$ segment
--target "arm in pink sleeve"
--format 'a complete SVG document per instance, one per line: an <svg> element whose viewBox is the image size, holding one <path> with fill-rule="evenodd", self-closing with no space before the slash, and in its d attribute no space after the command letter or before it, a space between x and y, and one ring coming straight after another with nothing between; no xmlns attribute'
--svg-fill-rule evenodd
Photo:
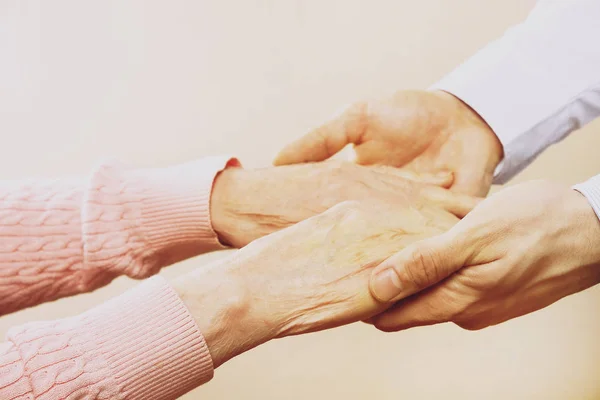
<svg viewBox="0 0 600 400"><path fill-rule="evenodd" d="M122 295L79 316L55 321L37 322L13 328L7 333L7 342L0 344L0 400L53 400L62 399L95 400L173 400L211 379L213 375L213 363L205 340L188 310L175 291L158 275Z"/></svg>
<svg viewBox="0 0 600 400"><path fill-rule="evenodd" d="M63 297L93 290L106 284L116 277L124 274L134 278L144 278L154 274L162 267L204 252L222 248L211 226L209 204L213 181L217 173L229 164L238 164L235 159L215 157L166 168L134 169L115 163L103 164L94 171L87 180L45 180L0 182L0 315Z"/></svg>

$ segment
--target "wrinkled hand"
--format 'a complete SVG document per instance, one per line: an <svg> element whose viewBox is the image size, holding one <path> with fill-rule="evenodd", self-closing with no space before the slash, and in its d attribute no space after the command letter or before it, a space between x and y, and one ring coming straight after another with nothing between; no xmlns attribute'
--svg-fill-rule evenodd
<svg viewBox="0 0 600 400"><path fill-rule="evenodd" d="M361 166L350 163L326 162L248 170L237 168L228 168L219 175L215 183L211 200L211 212L213 227L223 242L239 248L258 238L289 226L320 213L341 202L348 200L379 200L388 202L400 208L431 206L439 207L441 215L448 212L461 217L471 210L478 200L469 196L457 194L441 187L451 183L451 175L444 173L433 175L408 173L387 166L369 167Z"/></svg>
<svg viewBox="0 0 600 400"><path fill-rule="evenodd" d="M281 165L324 160L332 156L348 144L354 144L358 164L382 164L406 168L418 173L429 172L450 171L454 174L453 191L482 196L486 195L491 185L495 168L502 158L502 147L494 133L476 112L454 96L442 91L399 91L393 97L377 101L360 102L351 106L334 118L283 149L275 159L275 165Z"/></svg>
<svg viewBox="0 0 600 400"><path fill-rule="evenodd" d="M417 208L403 205L367 202L363 203L347 202L338 205L321 214L255 241L214 266L200 269L182 278L175 286L182 285L191 289L178 291L196 318L197 322L207 341L216 366L236 355L270 339L320 330L368 318L388 307L373 299L368 288L369 276L373 268L396 251L415 241L439 234L452 226L459 219L449 214L439 215L439 211L428 207Z"/></svg>
<svg viewBox="0 0 600 400"><path fill-rule="evenodd" d="M545 182L532 182L508 188L486 199L447 233L411 245L386 261L374 271L370 285L373 295L385 302L401 300L390 310L370 320L381 330L392 331L451 321L466 329L481 329L543 308L566 296L583 290L600 282L600 224L591 207L583 195L563 185Z"/></svg>

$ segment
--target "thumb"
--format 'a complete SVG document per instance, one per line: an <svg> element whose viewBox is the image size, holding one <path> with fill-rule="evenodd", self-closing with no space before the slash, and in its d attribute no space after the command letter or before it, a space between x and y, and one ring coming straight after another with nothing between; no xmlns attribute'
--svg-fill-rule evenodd
<svg viewBox="0 0 600 400"><path fill-rule="evenodd" d="M458 243L448 232L439 236L427 239L413 244L389 258L373 270L370 281L370 290L373 297L382 302L394 302L418 292L446 278L463 267L468 256L466 247Z"/></svg>
<svg viewBox="0 0 600 400"><path fill-rule="evenodd" d="M341 113L329 121L283 148L276 157L273 163L277 166L307 162L313 162L322 161L332 156L341 150L348 144L352 143L356 144L360 141L366 126L366 103L358 103L351 106Z"/></svg>

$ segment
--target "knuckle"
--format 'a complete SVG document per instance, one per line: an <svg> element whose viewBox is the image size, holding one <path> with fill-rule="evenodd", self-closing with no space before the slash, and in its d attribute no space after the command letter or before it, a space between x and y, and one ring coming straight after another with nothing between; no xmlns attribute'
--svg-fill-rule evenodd
<svg viewBox="0 0 600 400"><path fill-rule="evenodd" d="M508 279L514 269L510 267L521 263L506 263L503 261L497 267L484 269L473 267L464 268L457 272L457 276L461 277L462 282L478 292L480 296L484 296L487 294L493 293L496 289L501 288L506 284L506 279Z"/></svg>
<svg viewBox="0 0 600 400"><path fill-rule="evenodd" d="M409 262L404 270L406 280L410 282L418 288L424 288L438 281L440 276L439 264L431 250L422 246L416 246L410 254Z"/></svg>
<svg viewBox="0 0 600 400"><path fill-rule="evenodd" d="M448 280L444 285L443 289L440 294L441 300L448 308L449 319L452 321L465 320L472 320L482 308L481 296L466 295L471 291L459 281Z"/></svg>

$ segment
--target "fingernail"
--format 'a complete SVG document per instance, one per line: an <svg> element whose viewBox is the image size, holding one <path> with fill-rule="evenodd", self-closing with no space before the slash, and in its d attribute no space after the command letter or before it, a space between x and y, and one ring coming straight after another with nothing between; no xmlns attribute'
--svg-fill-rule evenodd
<svg viewBox="0 0 600 400"><path fill-rule="evenodd" d="M372 287L373 294L378 300L386 302L391 300L400 294L402 286L397 274L393 268L387 268L373 276Z"/></svg>

